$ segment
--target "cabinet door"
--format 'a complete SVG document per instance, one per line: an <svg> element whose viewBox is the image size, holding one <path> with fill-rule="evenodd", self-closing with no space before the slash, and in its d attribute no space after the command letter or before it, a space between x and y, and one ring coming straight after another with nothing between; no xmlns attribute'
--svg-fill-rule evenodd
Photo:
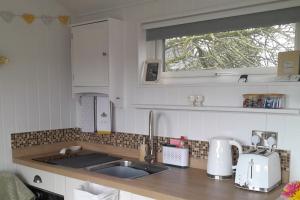
<svg viewBox="0 0 300 200"><path fill-rule="evenodd" d="M23 181L28 184L48 191L62 195L65 195L65 177L60 175L32 168L20 165L17 165L17 174L19 178Z"/></svg>
<svg viewBox="0 0 300 200"><path fill-rule="evenodd" d="M72 64L73 86L109 86L109 78L108 37L108 21L84 25L80 25L72 28L71 56Z"/></svg>

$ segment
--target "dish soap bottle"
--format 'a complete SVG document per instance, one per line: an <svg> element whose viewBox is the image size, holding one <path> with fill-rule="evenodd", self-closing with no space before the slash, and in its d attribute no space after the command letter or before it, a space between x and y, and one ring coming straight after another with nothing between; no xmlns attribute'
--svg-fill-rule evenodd
<svg viewBox="0 0 300 200"><path fill-rule="evenodd" d="M147 150L146 139L144 136L143 141L143 142L139 147L139 160L143 162L145 161L146 152Z"/></svg>

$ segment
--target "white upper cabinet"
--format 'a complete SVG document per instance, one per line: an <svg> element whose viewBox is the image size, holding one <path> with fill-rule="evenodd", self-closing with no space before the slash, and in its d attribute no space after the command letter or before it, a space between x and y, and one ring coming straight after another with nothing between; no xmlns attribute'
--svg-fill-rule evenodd
<svg viewBox="0 0 300 200"><path fill-rule="evenodd" d="M80 24L76 24L72 25L71 57L72 69L72 87L73 93L101 93L108 94L115 106L122 107L123 101L124 84L123 82L124 78L123 59L123 44L122 25L121 21L114 19L107 19L107 20L88 22Z"/></svg>
<svg viewBox="0 0 300 200"><path fill-rule="evenodd" d="M108 21L103 21L105 22L87 24L85 25L79 25L72 28L72 42L71 55L72 59L73 81L73 86L86 86L84 87L93 86L109 86L109 67L108 48L109 50L108 41Z"/></svg>

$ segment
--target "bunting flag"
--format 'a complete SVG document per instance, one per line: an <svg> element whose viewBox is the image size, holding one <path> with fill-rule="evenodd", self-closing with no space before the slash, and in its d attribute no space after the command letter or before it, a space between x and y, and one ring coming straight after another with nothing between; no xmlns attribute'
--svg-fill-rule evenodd
<svg viewBox="0 0 300 200"><path fill-rule="evenodd" d="M40 19L45 25L49 25L55 20L53 19L57 19L58 22L64 25L68 25L70 21L70 17L65 15L57 16L51 16L45 15L37 16L33 14L29 13L25 13L20 15L14 13L10 11L0 11L0 18L1 18L7 23L11 23L15 17L20 17L28 24L32 24L36 19Z"/></svg>
<svg viewBox="0 0 300 200"><path fill-rule="evenodd" d="M42 21L45 25L48 25L52 23L53 21L53 17L49 16L43 15L40 17Z"/></svg>
<svg viewBox="0 0 300 200"><path fill-rule="evenodd" d="M3 64L7 64L9 62L8 58L4 57L5 56L0 56L0 65Z"/></svg>
<svg viewBox="0 0 300 200"><path fill-rule="evenodd" d="M67 25L69 22L69 16L59 16L58 19L60 22L61 23L64 25Z"/></svg>
<svg viewBox="0 0 300 200"><path fill-rule="evenodd" d="M15 16L15 14L9 11L0 11L0 16L5 22L10 23L13 19Z"/></svg>
<svg viewBox="0 0 300 200"><path fill-rule="evenodd" d="M24 13L22 16L22 17L26 23L27 22L28 24L32 24L36 17L32 14Z"/></svg>

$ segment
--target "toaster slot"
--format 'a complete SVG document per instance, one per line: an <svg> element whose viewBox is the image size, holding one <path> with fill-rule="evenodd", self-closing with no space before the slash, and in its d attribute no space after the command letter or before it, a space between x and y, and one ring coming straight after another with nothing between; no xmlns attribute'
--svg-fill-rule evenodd
<svg viewBox="0 0 300 200"><path fill-rule="evenodd" d="M250 174L250 179L253 179L253 160L251 160Z"/></svg>
<svg viewBox="0 0 300 200"><path fill-rule="evenodd" d="M265 154L267 150L265 149L259 149L261 150L257 150L255 154L260 155L261 155Z"/></svg>
<svg viewBox="0 0 300 200"><path fill-rule="evenodd" d="M250 149L244 152L244 154L249 154L254 153L258 150L256 149L252 149L254 148Z"/></svg>

